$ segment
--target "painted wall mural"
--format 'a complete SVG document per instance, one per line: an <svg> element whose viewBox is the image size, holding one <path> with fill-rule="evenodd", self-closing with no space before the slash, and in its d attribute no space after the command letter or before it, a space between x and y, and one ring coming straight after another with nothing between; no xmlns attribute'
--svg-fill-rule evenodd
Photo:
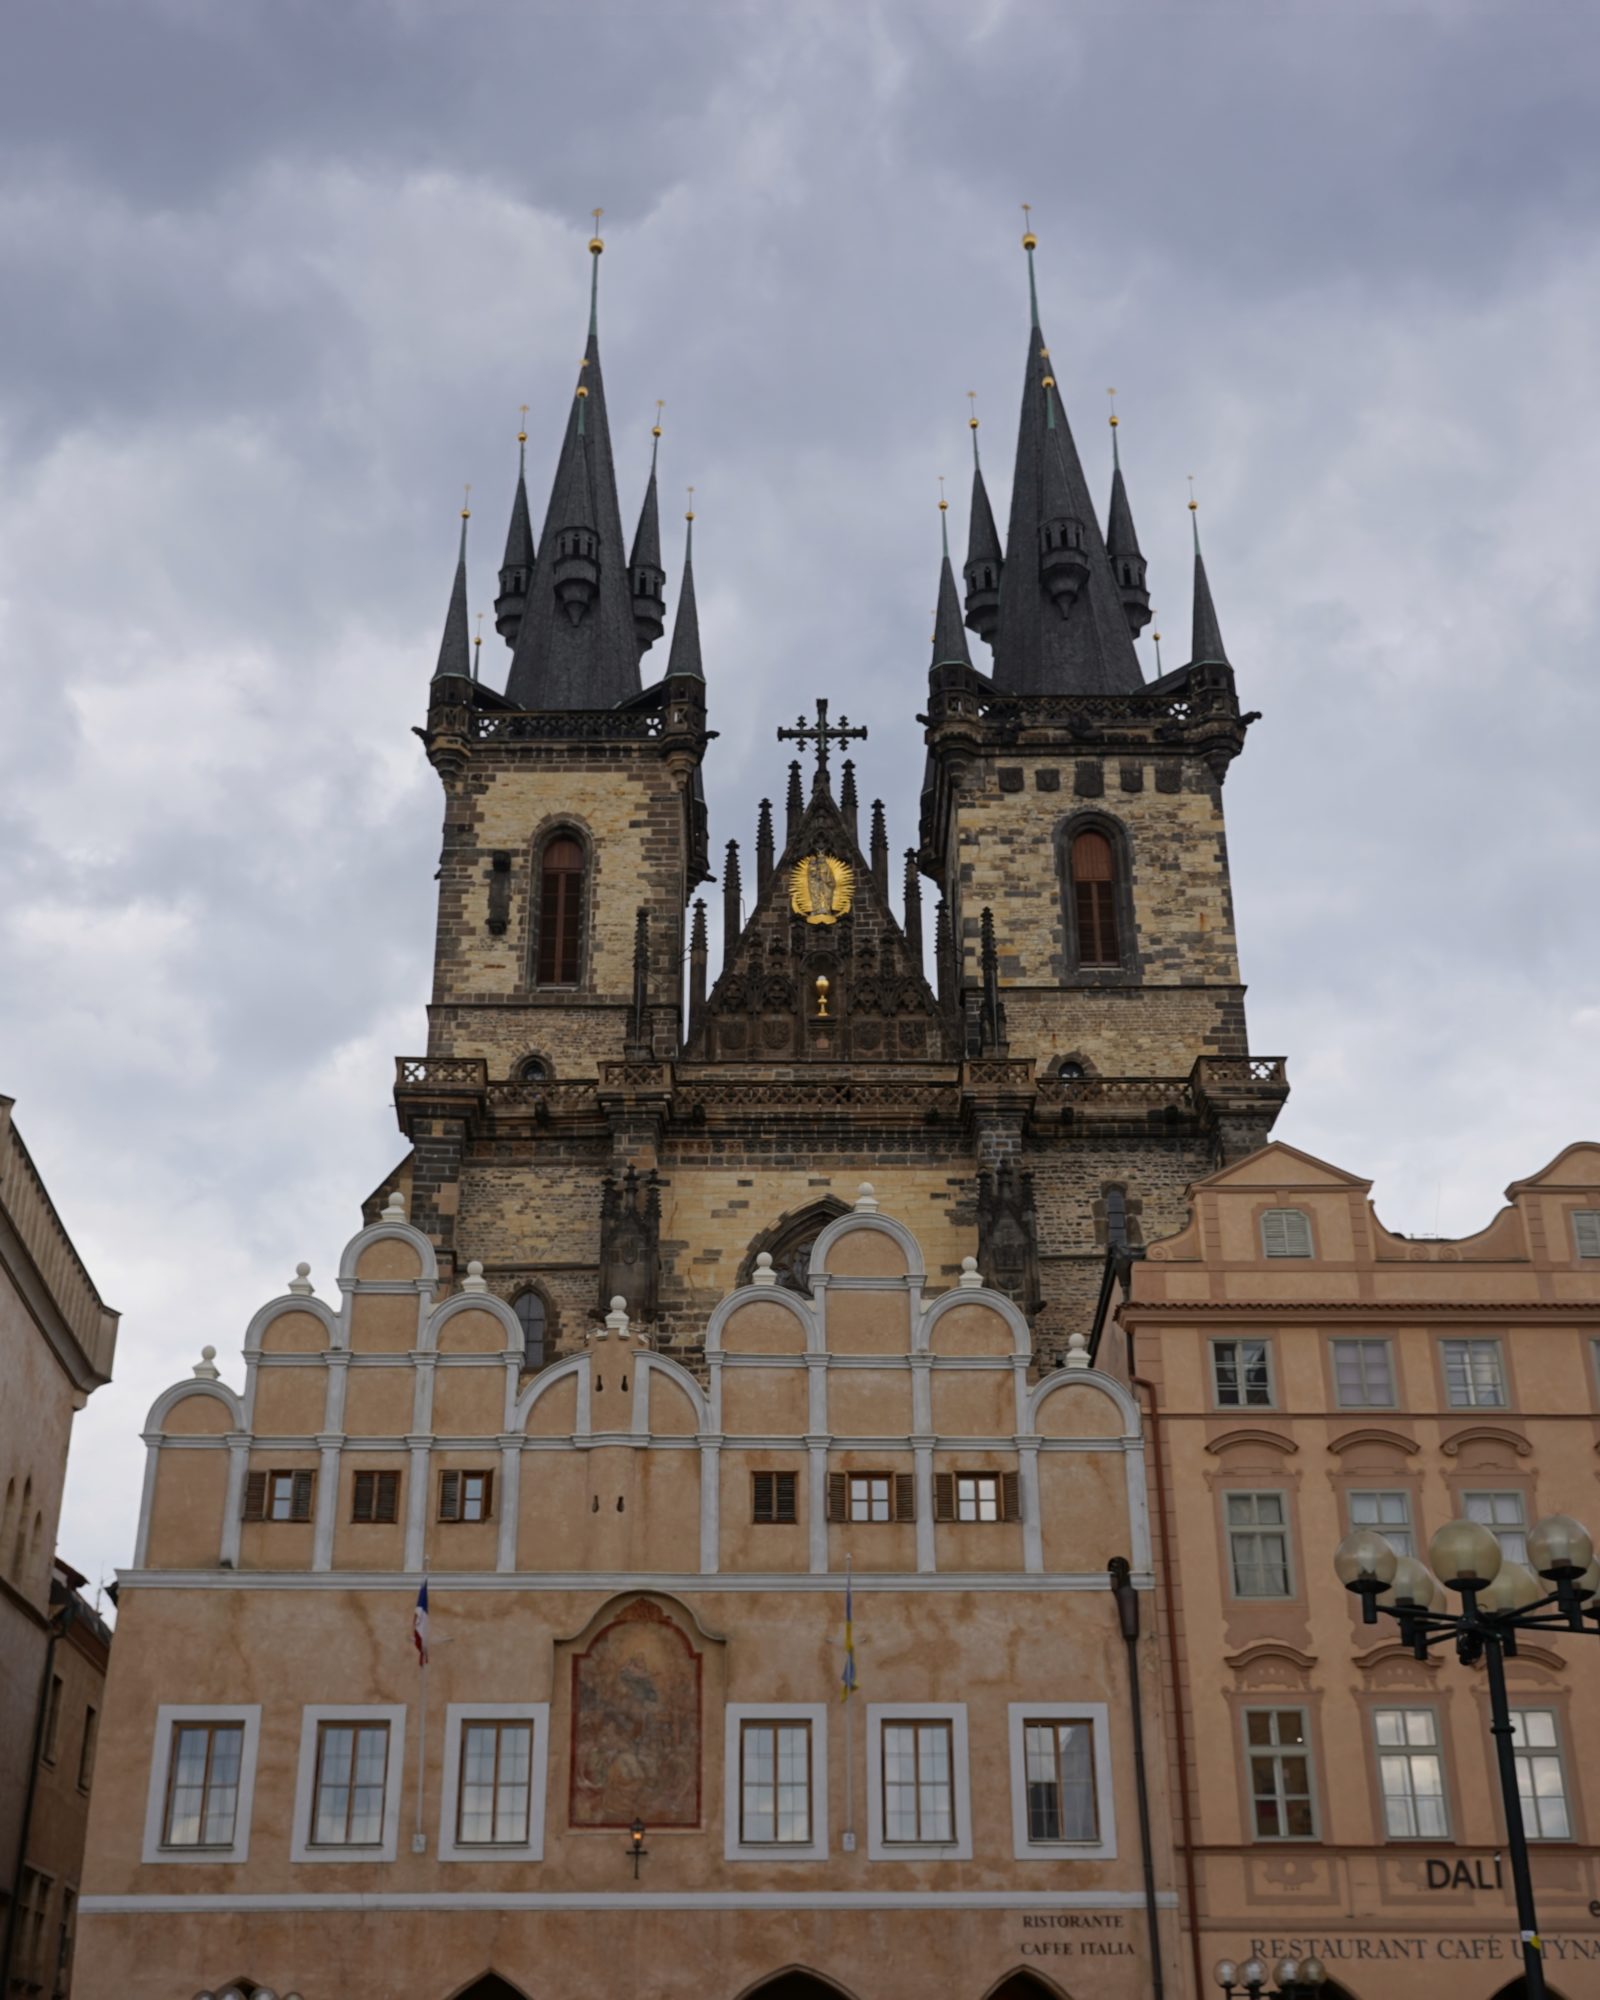
<svg viewBox="0 0 1600 2000"><path fill-rule="evenodd" d="M573 1662L573 1738L569 1820L573 1826L626 1827L637 1817L648 1827L699 1826L701 1801L701 1658L684 1632L654 1602L641 1598L628 1605Z"/></svg>

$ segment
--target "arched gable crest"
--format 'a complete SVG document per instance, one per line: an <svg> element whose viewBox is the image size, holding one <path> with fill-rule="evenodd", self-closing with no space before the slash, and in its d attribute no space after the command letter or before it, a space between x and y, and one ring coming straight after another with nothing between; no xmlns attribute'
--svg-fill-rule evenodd
<svg viewBox="0 0 1600 2000"><path fill-rule="evenodd" d="M1138 1406L1132 1395L1117 1379L1098 1369L1062 1369L1055 1371L1036 1386L1029 1396L1026 1413L1028 1434L1038 1434L1040 1408L1050 1396L1064 1391L1084 1388L1096 1390L1113 1402L1123 1420L1122 1436L1126 1439L1137 1439L1142 1435Z"/></svg>
<svg viewBox="0 0 1600 2000"><path fill-rule="evenodd" d="M221 1402L229 1413L232 1429L237 1431L245 1429L242 1403L238 1394L221 1381L202 1378L192 1378L175 1383L159 1395L150 1408L143 1427L144 1435L163 1435L166 1418L176 1405L189 1397L203 1397Z"/></svg>
<svg viewBox="0 0 1600 2000"><path fill-rule="evenodd" d="M827 1267L829 1254L841 1238L854 1231L868 1231L888 1235L902 1251L907 1267L902 1283L907 1288L919 1288L925 1282L926 1272L920 1243L903 1223L875 1209L867 1210L857 1207L842 1215L822 1230L813 1246L810 1263L810 1274L814 1287L820 1277L826 1283L830 1276Z"/></svg>

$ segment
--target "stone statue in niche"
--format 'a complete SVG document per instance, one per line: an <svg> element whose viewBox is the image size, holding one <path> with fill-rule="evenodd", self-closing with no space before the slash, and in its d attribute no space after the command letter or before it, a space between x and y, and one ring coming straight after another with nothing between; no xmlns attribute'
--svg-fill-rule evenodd
<svg viewBox="0 0 1600 2000"><path fill-rule="evenodd" d="M654 1602L641 1598L628 1605L573 1661L570 1823L577 1827L628 1827L637 1817L649 1828L699 1825L701 1809L701 1659L685 1633Z"/></svg>

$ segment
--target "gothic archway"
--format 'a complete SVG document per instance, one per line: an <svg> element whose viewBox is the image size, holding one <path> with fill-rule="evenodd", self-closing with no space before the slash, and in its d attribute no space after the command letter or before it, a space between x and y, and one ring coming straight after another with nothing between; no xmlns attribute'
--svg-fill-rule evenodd
<svg viewBox="0 0 1600 2000"><path fill-rule="evenodd" d="M1519 1976L1506 1984L1493 1996L1491 2000L1528 2000L1529 1991L1525 1976ZM1556 1988L1547 1984L1547 2000L1561 2000L1561 1996Z"/></svg>
<svg viewBox="0 0 1600 2000"><path fill-rule="evenodd" d="M1020 1970L1010 1974L986 1996L986 2000L1059 2000L1060 1990L1032 1972Z"/></svg>
<svg viewBox="0 0 1600 2000"><path fill-rule="evenodd" d="M809 1258L817 1238L832 1221L851 1211L846 1203L831 1195L780 1217L770 1229L751 1242L738 1274L738 1284L749 1284L757 1257L763 1250L771 1254L777 1284L804 1297L810 1297Z"/></svg>
<svg viewBox="0 0 1600 2000"><path fill-rule="evenodd" d="M451 2000L528 2000L521 1990L493 1972L483 1975L453 1996Z"/></svg>
<svg viewBox="0 0 1600 2000"><path fill-rule="evenodd" d="M739 1996L739 2000L850 2000L847 1990L804 1968L790 1967L765 1979Z"/></svg>

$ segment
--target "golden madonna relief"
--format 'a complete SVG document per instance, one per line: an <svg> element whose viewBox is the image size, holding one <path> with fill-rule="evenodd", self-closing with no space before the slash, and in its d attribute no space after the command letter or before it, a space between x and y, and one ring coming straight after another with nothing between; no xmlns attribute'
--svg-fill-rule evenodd
<svg viewBox="0 0 1600 2000"><path fill-rule="evenodd" d="M853 898L853 869L845 861L819 851L798 861L791 872L791 908L810 924L831 924L851 910Z"/></svg>

